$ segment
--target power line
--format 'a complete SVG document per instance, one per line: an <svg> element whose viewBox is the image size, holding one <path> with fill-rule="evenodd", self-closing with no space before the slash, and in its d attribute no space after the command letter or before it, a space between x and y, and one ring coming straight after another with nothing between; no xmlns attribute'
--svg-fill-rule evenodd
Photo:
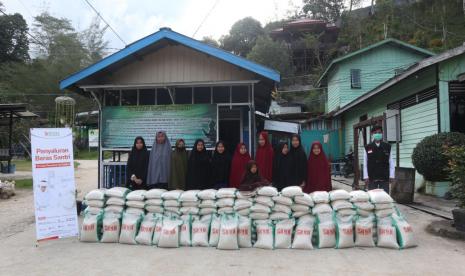
<svg viewBox="0 0 465 276"><path fill-rule="evenodd" d="M127 44L115 30L102 16L98 11L88 0L84 0L94 11L110 29L124 45L127 46Z"/></svg>
<svg viewBox="0 0 465 276"><path fill-rule="evenodd" d="M204 23L214 9L217 5L219 2L219 0L216 0L213 6L212 7L205 16L195 31L192 37L195 37L196 34Z"/></svg>

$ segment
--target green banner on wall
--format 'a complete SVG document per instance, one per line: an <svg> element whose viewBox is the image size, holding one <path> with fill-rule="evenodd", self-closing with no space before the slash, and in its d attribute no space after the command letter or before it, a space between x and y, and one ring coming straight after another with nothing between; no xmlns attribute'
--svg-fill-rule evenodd
<svg viewBox="0 0 465 276"><path fill-rule="evenodd" d="M180 138L184 139L188 148L192 147L196 139L204 139L206 147L214 147L217 136L217 106L213 104L187 104L185 105L160 105L138 106L124 106L104 107L102 114L102 143L104 148L132 147L135 136L142 136L149 148L153 143L157 131L165 131L173 147L176 140Z"/></svg>

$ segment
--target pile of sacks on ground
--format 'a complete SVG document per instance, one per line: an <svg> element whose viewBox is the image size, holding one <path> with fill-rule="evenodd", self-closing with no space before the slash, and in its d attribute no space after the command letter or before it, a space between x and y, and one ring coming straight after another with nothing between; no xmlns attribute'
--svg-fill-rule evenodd
<svg viewBox="0 0 465 276"><path fill-rule="evenodd" d="M106 190L93 190L86 195L84 203L88 206L85 210L81 231L80 240L84 242L96 242L151 245L166 248L185 246L215 247L219 249L235 249L251 247L267 249L289 248L300 249L366 247L406 248L416 246L412 228L394 205L392 198L381 189L367 191L356 191L334 190L330 192L319 191L309 194L303 193L299 186L286 187L280 193L273 187L263 187L253 192L241 192L233 188L182 191L178 190L167 191L160 189L130 191L122 187L117 187Z"/></svg>

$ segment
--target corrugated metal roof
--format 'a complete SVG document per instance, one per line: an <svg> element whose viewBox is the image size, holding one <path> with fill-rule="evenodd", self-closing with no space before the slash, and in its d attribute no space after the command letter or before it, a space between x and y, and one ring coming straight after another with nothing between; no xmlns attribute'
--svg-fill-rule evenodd
<svg viewBox="0 0 465 276"><path fill-rule="evenodd" d="M113 64L122 60L138 52L138 51L156 43L163 39L171 40L193 49L204 53L257 74L273 81L280 82L280 73L272 69L246 59L235 55L231 53L173 31L168 28L161 28L160 30L133 43L121 50L105 58L98 62L93 64L88 67L77 72L60 81L60 89L65 89L71 86L77 82L86 78L108 67Z"/></svg>

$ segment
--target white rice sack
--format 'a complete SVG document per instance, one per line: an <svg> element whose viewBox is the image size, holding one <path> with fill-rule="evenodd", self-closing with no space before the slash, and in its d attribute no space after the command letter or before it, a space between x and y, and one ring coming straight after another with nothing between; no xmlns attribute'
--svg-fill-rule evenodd
<svg viewBox="0 0 465 276"><path fill-rule="evenodd" d="M131 192L126 195L126 200L137 201L141 201L145 200L145 195L147 191L145 190L136 190Z"/></svg>
<svg viewBox="0 0 465 276"><path fill-rule="evenodd" d="M290 214L289 213L277 212L272 212L269 217L269 219L274 220L272 221L277 220L281 220L288 219L290 218Z"/></svg>
<svg viewBox="0 0 465 276"><path fill-rule="evenodd" d="M270 207L259 203L255 203L254 205L250 207L250 211L252 212L261 213L269 213L271 212L271 208Z"/></svg>
<svg viewBox="0 0 465 276"><path fill-rule="evenodd" d="M220 233L221 221L221 217L216 215L212 215L210 224L209 237L209 246L214 247L216 247L218 244Z"/></svg>
<svg viewBox="0 0 465 276"><path fill-rule="evenodd" d="M311 221L313 226L315 222L316 221L315 216L311 215L312 214L308 214L303 216L302 216L298 218L297 223L303 223L301 222Z"/></svg>
<svg viewBox="0 0 465 276"><path fill-rule="evenodd" d="M234 213L234 208L232 207L221 207L223 208L219 208L217 211L218 214L230 214Z"/></svg>
<svg viewBox="0 0 465 276"><path fill-rule="evenodd" d="M202 200L215 200L216 198L216 196L217 190L213 189L205 189L207 190L203 190L197 193L197 197Z"/></svg>
<svg viewBox="0 0 465 276"><path fill-rule="evenodd" d="M105 190L101 189L93 189L95 190L91 190L89 193L88 192L84 198L86 200L99 200L103 201L105 198Z"/></svg>
<svg viewBox="0 0 465 276"><path fill-rule="evenodd" d="M343 200L349 200L351 196L350 195L348 191L341 189L336 189L338 190L333 190L329 192L330 201Z"/></svg>
<svg viewBox="0 0 465 276"><path fill-rule="evenodd" d="M319 214L318 217L317 227L318 231L318 239L317 245L318 243L318 248L334 248L336 245L336 236L335 238L336 229L335 225L332 219L332 215L330 214Z"/></svg>
<svg viewBox="0 0 465 276"><path fill-rule="evenodd" d="M180 210L181 213L184 214L190 214L195 215L199 213L199 208L195 207L181 207Z"/></svg>
<svg viewBox="0 0 465 276"><path fill-rule="evenodd" d="M397 237L398 242L401 249L413 247L418 246L417 241L414 235L413 229L411 225L402 217L396 214L393 214L392 217L393 222L396 229Z"/></svg>
<svg viewBox="0 0 465 276"><path fill-rule="evenodd" d="M138 244L148 245L152 245L154 229L157 222L157 218L156 220L153 216L145 216L145 217L140 226L139 231L135 239Z"/></svg>
<svg viewBox="0 0 465 276"><path fill-rule="evenodd" d="M140 216L143 216L145 213L144 209L137 208L131 207L125 209L124 213L133 214Z"/></svg>
<svg viewBox="0 0 465 276"><path fill-rule="evenodd" d="M128 244L137 244L135 238L138 232L139 228L142 218L142 216L140 215L125 212L123 215L122 223L121 227L121 231L119 239L119 243Z"/></svg>
<svg viewBox="0 0 465 276"><path fill-rule="evenodd" d="M305 218L306 219L301 218L298 220L297 225L295 229L294 238L292 244L292 249L313 249L312 240L314 225L314 221L315 223L314 217L310 216Z"/></svg>
<svg viewBox="0 0 465 276"><path fill-rule="evenodd" d="M248 248L252 247L252 223L251 219L247 217L239 216L238 233L238 243L240 248Z"/></svg>
<svg viewBox="0 0 465 276"><path fill-rule="evenodd" d="M191 216L183 216L182 218L181 216L182 223L180 227L180 245L188 247L191 246L191 226L192 220Z"/></svg>
<svg viewBox="0 0 465 276"><path fill-rule="evenodd" d="M126 201L124 198L114 197L110 197L106 202L107 205L115 205L124 206Z"/></svg>
<svg viewBox="0 0 465 276"><path fill-rule="evenodd" d="M292 243L292 239L293 229L295 224L295 220L293 219L286 219L288 220L283 220L276 223L274 229L275 236L275 240L274 247L280 249L287 249L291 248Z"/></svg>
<svg viewBox="0 0 465 276"><path fill-rule="evenodd" d="M253 201L253 197L257 196L255 191L237 191L236 194L236 198L239 199L244 199L248 200Z"/></svg>
<svg viewBox="0 0 465 276"><path fill-rule="evenodd" d="M234 206L234 203L235 199L233 198L222 198L218 200L217 200L216 204L218 208L226 207L230 207Z"/></svg>
<svg viewBox="0 0 465 276"><path fill-rule="evenodd" d="M147 199L149 200L145 200L146 205L155 206L163 206L163 200L161 199Z"/></svg>
<svg viewBox="0 0 465 276"><path fill-rule="evenodd" d="M197 194L201 191L199 190L191 190L187 191L184 191L180 196L179 200L182 202L197 202L198 200Z"/></svg>
<svg viewBox="0 0 465 276"><path fill-rule="evenodd" d="M273 249L274 247L274 241L273 237L274 233L273 228L273 223L270 221L265 221L263 222L259 221L255 221L255 227L257 235L257 240L253 246L255 248L269 249Z"/></svg>
<svg viewBox="0 0 465 276"><path fill-rule="evenodd" d="M351 209L341 209L337 211L337 214L341 216L353 216L357 214L357 212L355 210Z"/></svg>
<svg viewBox="0 0 465 276"><path fill-rule="evenodd" d="M269 186L266 186L262 187L257 190L257 194L259 195L273 197L278 195L278 191L275 187Z"/></svg>
<svg viewBox="0 0 465 276"><path fill-rule="evenodd" d="M341 248L345 248L354 247L355 245L354 241L353 220L353 216L336 216L336 248L341 249Z"/></svg>
<svg viewBox="0 0 465 276"><path fill-rule="evenodd" d="M207 215L217 213L217 209L215 208L201 208L199 212L199 215Z"/></svg>
<svg viewBox="0 0 465 276"><path fill-rule="evenodd" d="M162 214L164 213L164 208L162 206L146 205L145 210L149 211L147 212Z"/></svg>
<svg viewBox="0 0 465 276"><path fill-rule="evenodd" d="M336 211L342 209L353 209L353 204L346 200L334 200L336 201L332 201L331 204L332 209Z"/></svg>
<svg viewBox="0 0 465 276"><path fill-rule="evenodd" d="M97 215L103 212L103 208L97 207L88 206L84 211L84 214L90 214Z"/></svg>
<svg viewBox="0 0 465 276"><path fill-rule="evenodd" d="M124 209L124 207L123 206L115 205L109 205L104 208L105 213L122 213Z"/></svg>
<svg viewBox="0 0 465 276"><path fill-rule="evenodd" d="M291 210L295 212L303 212L307 211L306 212L310 211L310 207L306 205L298 204L294 204L291 206Z"/></svg>
<svg viewBox="0 0 465 276"><path fill-rule="evenodd" d="M237 199L234 204L234 210L238 211L246 208L250 208L253 204L251 201L244 199Z"/></svg>
<svg viewBox="0 0 465 276"><path fill-rule="evenodd" d="M181 203L177 200L166 200L163 202L163 206L166 207L180 207L181 205Z"/></svg>
<svg viewBox="0 0 465 276"><path fill-rule="evenodd" d="M216 208L216 206L217 208L216 201L211 199L206 199L208 200L202 200L199 205L200 208Z"/></svg>
<svg viewBox="0 0 465 276"><path fill-rule="evenodd" d="M372 189L374 190L369 190L368 192L370 199L371 202L375 204L382 203L388 203L393 202L393 200L390 196L390 195L386 193L383 189Z"/></svg>
<svg viewBox="0 0 465 276"><path fill-rule="evenodd" d="M289 214L293 213L292 212L291 207L287 205L279 204L277 204L273 206L272 210L275 212L281 212Z"/></svg>
<svg viewBox="0 0 465 276"><path fill-rule="evenodd" d="M272 198L273 197L267 196L257 196L254 201L254 202L259 203L263 205L265 205L269 207L273 207L274 206L274 202Z"/></svg>
<svg viewBox="0 0 465 276"><path fill-rule="evenodd" d="M148 199L158 199L162 198L162 194L166 192L166 190L164 189L149 189L145 194L145 198Z"/></svg>
<svg viewBox="0 0 465 276"><path fill-rule="evenodd" d="M381 218L387 217L393 214L394 214L395 210L392 208L390 209L385 209L379 210L375 210L375 213L376 217Z"/></svg>
<svg viewBox="0 0 465 276"><path fill-rule="evenodd" d="M104 207L105 203L104 201L100 200L86 200L85 203L87 206L100 208Z"/></svg>
<svg viewBox="0 0 465 276"><path fill-rule="evenodd" d="M370 211L374 210L374 205L370 202L366 201L368 202L354 202L353 204L356 209L360 209L368 211Z"/></svg>
<svg viewBox="0 0 465 276"><path fill-rule="evenodd" d="M145 202L143 201L137 201L129 200L131 201L126 201L126 206L136 208L142 209L145 208Z"/></svg>
<svg viewBox="0 0 465 276"><path fill-rule="evenodd" d="M223 215L221 219L220 234L218 243L217 248L220 249L231 250L235 250L239 249L238 240L237 229L239 221L238 220L238 216L232 215Z"/></svg>
<svg viewBox="0 0 465 276"><path fill-rule="evenodd" d="M314 206L314 203L311 196L308 194L304 194L299 196L294 197L294 202L299 204L306 205L312 207Z"/></svg>
<svg viewBox="0 0 465 276"><path fill-rule="evenodd" d="M109 189L108 188L105 192L105 195L108 197L114 197L125 198L125 197L130 191L128 188L124 187L114 187Z"/></svg>
<svg viewBox="0 0 465 276"><path fill-rule="evenodd" d="M353 202L364 202L369 201L369 196L367 192L362 190L354 190L356 191L352 191L348 194L350 194L350 201Z"/></svg>
<svg viewBox="0 0 465 276"><path fill-rule="evenodd" d="M280 195L272 197L272 199L275 203L284 205L289 206L293 204L293 202L292 198Z"/></svg>
<svg viewBox="0 0 465 276"><path fill-rule="evenodd" d="M205 216L200 219L194 219L192 223L192 246L197 247L197 246L208 247L209 245L209 239L208 237L211 218L212 217L206 216Z"/></svg>
<svg viewBox="0 0 465 276"><path fill-rule="evenodd" d="M361 209L357 209L356 212L357 215L364 217L372 216L374 215L373 211L370 211Z"/></svg>
<svg viewBox="0 0 465 276"><path fill-rule="evenodd" d="M373 247L375 246L373 236L374 217L372 214L371 216L365 217L357 217L355 223L355 246L362 247Z"/></svg>
<svg viewBox="0 0 465 276"><path fill-rule="evenodd" d="M325 191L316 191L310 194L310 195L312 199L315 204L324 203L329 203L329 193Z"/></svg>
<svg viewBox="0 0 465 276"><path fill-rule="evenodd" d="M181 215L179 211L177 212L173 212L165 210L166 211L162 214L165 216L171 218L180 218Z"/></svg>
<svg viewBox="0 0 465 276"><path fill-rule="evenodd" d="M180 225L183 224L183 221L175 218L166 218L163 220L163 224L160 236L159 238L158 247L167 248L175 248L179 247L179 240L180 240L179 236L180 236L179 232Z"/></svg>
<svg viewBox="0 0 465 276"><path fill-rule="evenodd" d="M300 211L298 212L293 212L292 215L294 218L299 218L303 216L305 216L311 214L311 211Z"/></svg>
<svg viewBox="0 0 465 276"><path fill-rule="evenodd" d="M286 197L292 197L299 196L303 195L303 194L302 190L300 186L290 186L282 189L281 194L282 195Z"/></svg>
<svg viewBox="0 0 465 276"><path fill-rule="evenodd" d="M236 196L237 189L235 188L220 188L216 193L216 198L235 198Z"/></svg>
<svg viewBox="0 0 465 276"><path fill-rule="evenodd" d="M175 200L177 201L183 192L182 190L173 190L165 192L161 195L162 199L167 200Z"/></svg>
<svg viewBox="0 0 465 276"><path fill-rule="evenodd" d="M100 238L102 223L102 219L103 215L102 212L100 212L97 214L86 213L81 227L80 237L80 241L85 242L97 242L101 239Z"/></svg>
<svg viewBox="0 0 465 276"><path fill-rule="evenodd" d="M199 202L181 202L181 206L184 207L197 207L199 206Z"/></svg>
<svg viewBox="0 0 465 276"><path fill-rule="evenodd" d="M394 226L392 225L392 221L391 217L384 217L386 218L378 219L377 224L377 246L380 247L390 248L395 249L399 249L399 246L397 242L396 234L396 230Z"/></svg>
<svg viewBox="0 0 465 276"><path fill-rule="evenodd" d="M245 209L238 210L237 213L242 216L249 216L250 212L250 209L249 208L245 208Z"/></svg>
<svg viewBox="0 0 465 276"><path fill-rule="evenodd" d="M375 208L375 210L392 209L394 208L394 204L392 202L390 203L380 203L374 204Z"/></svg>
<svg viewBox="0 0 465 276"><path fill-rule="evenodd" d="M314 215L324 213L331 213L333 211L331 207L328 203L318 203L312 208L312 212Z"/></svg>
<svg viewBox="0 0 465 276"><path fill-rule="evenodd" d="M119 239L120 234L121 222L121 214L119 213L109 213L109 212L104 214L103 221L103 232L101 240L101 242L108 243L117 243Z"/></svg>
<svg viewBox="0 0 465 276"><path fill-rule="evenodd" d="M157 219L155 224L154 229L152 243L154 245L158 245L159 240L162 232L163 222L164 217L161 217Z"/></svg>
<svg viewBox="0 0 465 276"><path fill-rule="evenodd" d="M265 220L269 218L269 214L267 213L259 213L251 212L249 215L250 218L254 220Z"/></svg>

